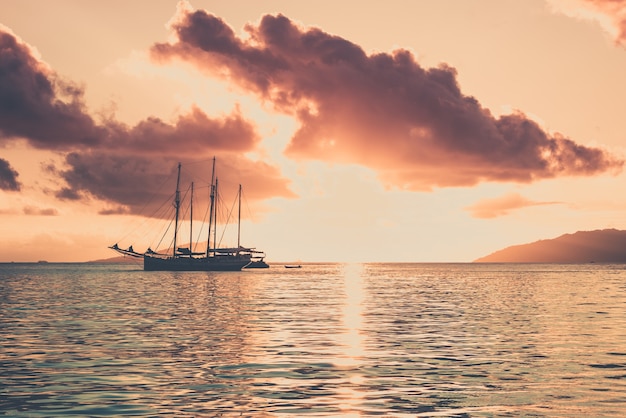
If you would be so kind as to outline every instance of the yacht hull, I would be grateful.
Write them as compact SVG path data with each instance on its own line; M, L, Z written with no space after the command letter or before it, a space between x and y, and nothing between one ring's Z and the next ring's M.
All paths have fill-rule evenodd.
M239 271L251 262L249 257L233 256L224 256L196 258L190 257L163 258L144 256L144 271Z

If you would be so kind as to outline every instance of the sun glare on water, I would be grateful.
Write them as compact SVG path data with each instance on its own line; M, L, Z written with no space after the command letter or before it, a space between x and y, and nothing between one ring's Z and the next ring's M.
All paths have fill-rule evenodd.
M365 355L364 339L362 333L364 308L363 303L365 294L362 275L363 271L363 265L358 263L350 263L343 266L345 301L342 312L342 323L345 333L341 336L341 340L344 345L344 356L335 360L337 366L348 370L346 374L348 382L340 388L338 395L342 401L340 408L347 414L343 416L359 416L358 412L350 415L350 411L354 411L363 399L363 393L357 388L363 383L365 379L360 369Z

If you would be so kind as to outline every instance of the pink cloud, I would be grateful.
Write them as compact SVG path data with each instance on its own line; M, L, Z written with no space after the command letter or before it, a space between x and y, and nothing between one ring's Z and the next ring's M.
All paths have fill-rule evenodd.
M500 197L491 199L484 199L466 208L475 218L488 219L508 215L510 212L527 207L543 205L550 205L559 204L562 202L539 202L530 200L517 193L511 193Z
M610 20L613 27L613 31L616 41L623 46L626 46L626 1L622 0L583 0L589 5L590 5L598 11L606 15Z
M571 17L597 22L614 40L619 45L626 48L626 2L623 0L547 0L555 11L562 13Z
M158 193L158 181L174 169L178 161L192 162L205 160L215 156L229 164L234 173L245 173L245 180L252 182L256 188L249 198L261 200L273 197L293 197L288 180L282 177L275 166L254 161L243 155L258 148L260 139L254 125L243 116L237 107L227 116L212 118L195 106L186 114L180 115L172 124L152 116L133 126L128 126L114 119L98 122L92 118L84 104L84 89L68 80L64 80L36 56L31 48L6 28L0 27L0 147L18 139L26 140L31 147L63 152L66 156L64 169L47 166L46 175L62 179L66 183L54 192L59 199L74 200L96 197L122 207L116 211L137 213L141 206L140 199ZM0 158L0 189L19 191L18 172L5 160Z
M42 208L31 206L25 206L22 211L24 212L22 213L26 215L43 216L56 216L58 215L58 211L56 209L52 208Z
M521 112L496 118L473 97L463 94L457 80L456 69L446 64L433 68L422 68L412 54L405 50L367 55L357 44L314 28L302 28L282 15L264 15L258 25L247 24L248 39L240 38L223 20L204 11L180 8L171 28L177 37L176 42L153 45L152 52L155 60L182 59L194 63L206 72L223 77L258 95L262 100L271 102L278 110L295 116L300 125L286 149L288 155L297 159L312 159L360 164L375 169L387 185L412 190L420 190L446 186L469 186L486 181L528 182L560 176L589 175L620 170L624 162L601 149L580 145L560 134L550 135Z
M170 158L149 156L125 155L117 153L95 152L70 153L65 160L70 168L55 173L71 186L57 192L57 197L66 200L76 200L92 197L111 202L117 203L122 206L102 212L104 214L135 213L151 213L172 195L175 188L176 166ZM270 196L290 198L296 196L288 189L289 183L281 175L277 168L264 162L253 161L238 153L222 153L218 160L221 189L232 192L240 184L246 185L246 197L254 201L262 200ZM187 162L183 165L181 185L188 184L194 179L205 185L209 183L211 168L211 159L203 161ZM225 192L229 200L232 196Z

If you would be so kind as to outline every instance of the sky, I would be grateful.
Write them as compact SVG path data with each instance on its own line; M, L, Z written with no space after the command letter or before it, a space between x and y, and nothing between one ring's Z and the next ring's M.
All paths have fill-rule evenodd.
M243 185L241 244L266 251L268 261L409 262L468 262L508 246L547 239L582 230L626 229L626 132L624 100L626 84L626 0L466 0L361 2L357 1L187 1L3 0L0 4L0 250L0 261L88 261L112 257L111 244L143 250L158 245L170 205L179 161L182 165L181 190L194 181L194 207L207 199L213 156L224 202L233 201L238 183ZM224 244L233 245L233 236L225 235ZM198 221L206 213L194 208Z

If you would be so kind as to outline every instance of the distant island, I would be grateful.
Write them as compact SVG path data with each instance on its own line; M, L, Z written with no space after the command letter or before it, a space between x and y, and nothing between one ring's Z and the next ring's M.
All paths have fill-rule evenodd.
M590 262L609 263L626 263L626 231L610 229L590 231L581 231L571 234L566 234L553 239L542 240L527 244L511 246L475 260L473 262L526 262L549 263L586 263Z

